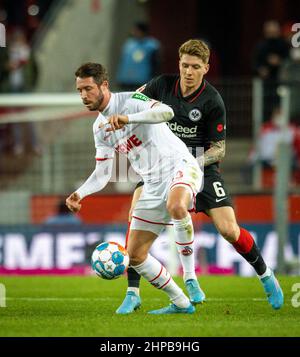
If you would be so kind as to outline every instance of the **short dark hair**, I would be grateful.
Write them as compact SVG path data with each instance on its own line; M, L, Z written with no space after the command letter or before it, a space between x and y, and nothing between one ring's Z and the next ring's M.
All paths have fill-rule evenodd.
M77 77L83 78L92 77L97 84L100 85L106 80L107 81L109 80L108 73L106 69L103 65L96 63L88 62L83 64L76 70L75 75Z
M191 39L182 44L179 49L179 57L181 60L181 57L185 54L198 57L206 64L208 63L210 55L210 50L208 46L204 41L196 39Z

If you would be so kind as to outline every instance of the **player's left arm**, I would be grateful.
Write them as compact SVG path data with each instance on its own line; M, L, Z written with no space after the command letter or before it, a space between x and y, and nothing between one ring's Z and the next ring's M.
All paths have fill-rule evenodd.
M209 149L204 152L204 166L208 166L219 161L224 158L225 154L225 140L220 140L222 141L211 141L210 144L211 145Z
M107 131L113 131L121 129L127 124L133 124L137 123L146 124L156 124L169 121L173 118L174 114L172 108L167 105L149 98L141 94L139 95L148 99L138 99L132 98L128 101L127 105L131 107L134 114L122 115L117 114L113 115L108 118L107 123L101 124L101 127L108 125Z

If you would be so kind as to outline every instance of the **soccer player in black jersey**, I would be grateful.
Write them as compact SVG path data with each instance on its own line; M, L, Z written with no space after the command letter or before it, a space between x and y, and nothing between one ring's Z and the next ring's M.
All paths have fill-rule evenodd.
M269 302L274 309L278 309L282 306L284 297L278 282L270 268L266 265L250 232L238 225L230 197L219 171L219 161L225 156L226 111L222 98L216 89L203 78L209 69L209 49L205 43L199 40L189 40L179 47L179 75L160 75L138 90L150 97L161 101L171 106L175 114L174 118L166 125L188 146L194 155L204 167L204 188L196 197L196 212L203 212L210 216L217 230L235 249L241 255L253 266L264 288ZM191 272L191 263L194 264L193 253L187 256L185 247L176 242L184 272L184 281L192 303L202 302L206 297L195 279L195 271ZM140 306L141 302L139 295L139 275L130 267L128 273L128 288L126 296L122 304L116 312L122 314L127 314L132 312ZM133 198L132 208L142 192L143 183L137 185ZM192 250L192 244L188 247Z

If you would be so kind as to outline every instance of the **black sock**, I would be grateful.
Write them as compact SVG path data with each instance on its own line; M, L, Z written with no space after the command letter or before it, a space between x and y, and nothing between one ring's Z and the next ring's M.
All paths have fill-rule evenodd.
M258 275L261 275L265 273L267 268L267 267L261 254L257 246L254 241L252 248L248 253L238 253L242 256L252 265Z
M132 287L139 288L140 282L140 280L141 276L136 272L134 268L130 267L127 270L128 287Z

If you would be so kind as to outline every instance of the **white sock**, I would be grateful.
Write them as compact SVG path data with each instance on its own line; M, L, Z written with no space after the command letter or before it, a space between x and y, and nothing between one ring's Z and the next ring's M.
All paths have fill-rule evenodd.
M134 292L135 294L135 295L139 296L139 288L135 287L128 287L127 290L127 292Z
M183 269L183 277L184 281L191 279L197 279L195 272L194 249L194 233L192 220L189 212L186 217L180 220L173 219L174 227L175 241L178 253L179 253L180 259Z
M272 272L272 271L268 266L264 274L260 275L258 275L259 279L262 279L266 277L271 276Z
M170 273L166 269L159 261L149 254L146 259L143 263L136 266L132 266L136 271L153 285L153 286L166 292L173 303L179 307L185 308L190 305L189 299L185 296L183 292L171 277Z

